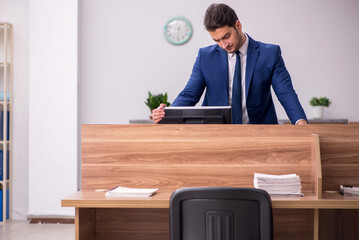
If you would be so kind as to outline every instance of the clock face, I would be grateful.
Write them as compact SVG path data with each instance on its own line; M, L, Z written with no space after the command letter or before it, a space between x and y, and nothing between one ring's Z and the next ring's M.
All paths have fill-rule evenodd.
M166 24L164 28L164 34L167 40L171 43L177 45L181 45L187 42L191 38L192 34L192 27L189 21L186 19L182 17L177 17L169 20Z

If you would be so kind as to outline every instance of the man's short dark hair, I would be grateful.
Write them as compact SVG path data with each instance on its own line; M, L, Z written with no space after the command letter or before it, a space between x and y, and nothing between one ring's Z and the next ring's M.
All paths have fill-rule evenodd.
M211 4L208 8L205 14L204 19L204 25L208 32L209 31L214 31L219 28L226 26L233 27L235 27L235 24L238 19L238 18L234 10L225 4Z

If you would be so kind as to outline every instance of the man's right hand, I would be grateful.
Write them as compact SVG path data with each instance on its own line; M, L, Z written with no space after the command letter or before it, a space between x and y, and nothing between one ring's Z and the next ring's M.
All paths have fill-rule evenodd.
M153 110L152 113L152 118L155 123L159 123L163 118L165 116L165 112L163 108L167 106L166 105L162 103L161 103L159 107L158 108Z

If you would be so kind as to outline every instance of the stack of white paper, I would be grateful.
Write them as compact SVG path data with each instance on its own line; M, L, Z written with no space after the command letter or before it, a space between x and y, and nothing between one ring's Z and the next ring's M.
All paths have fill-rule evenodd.
M135 188L128 188L119 186L115 188L110 190L106 193L106 196L110 196L129 197L148 197L153 195L158 189L153 189Z
M301 192L301 183L300 178L299 176L295 174L279 175L273 175L267 174L255 173L254 176L254 187L257 188L265 190L271 195L279 195L300 196L304 196Z

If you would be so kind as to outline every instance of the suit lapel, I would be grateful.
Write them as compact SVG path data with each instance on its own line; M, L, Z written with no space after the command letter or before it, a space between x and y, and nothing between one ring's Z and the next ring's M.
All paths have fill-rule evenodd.
M218 61L220 74L219 79L221 81L222 81L225 87L226 95L225 99L222 100L225 100L225 106L229 105L228 104L228 92L229 84L228 65L228 59L227 52L219 47L218 45L217 47Z
M246 100L247 100L249 88L251 83L255 65L257 61L259 53L258 45L257 42L247 35L249 39L249 41L247 53L246 74L245 79L245 86Z

